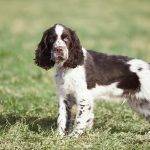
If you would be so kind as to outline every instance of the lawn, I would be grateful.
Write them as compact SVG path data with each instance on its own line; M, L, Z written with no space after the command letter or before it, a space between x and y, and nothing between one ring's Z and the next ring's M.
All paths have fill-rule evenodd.
M54 73L54 69L47 71L41 69L34 65L33 59L34 57L34 52L44 30L55 23L62 23L71 27L76 30L84 47L107 53L126 55L132 57L140 58L146 61L150 61L150 0L72 0L23 0L0 0L0 150L29 150L33 149L38 150L57 149L74 149L119 150L141 149L150 150L150 124L131 110L126 103L97 102L95 106L95 124L93 129L78 139L73 139L65 138L61 140L56 131L57 109L57 98L55 92Z

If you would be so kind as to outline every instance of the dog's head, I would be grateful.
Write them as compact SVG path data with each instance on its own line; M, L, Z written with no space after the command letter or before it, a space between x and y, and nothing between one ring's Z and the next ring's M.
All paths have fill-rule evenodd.
M39 66L45 69L49 69L55 65L62 67L65 67L74 68L78 65L81 65L83 62L83 54L81 45L79 39L74 31L69 28L64 26L65 25L58 24L56 24L44 32L43 36L35 52L35 63Z

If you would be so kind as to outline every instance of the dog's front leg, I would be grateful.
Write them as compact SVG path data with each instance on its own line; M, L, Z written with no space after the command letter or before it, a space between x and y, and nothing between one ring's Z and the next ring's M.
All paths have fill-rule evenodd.
M58 131L59 135L64 136L65 134L66 126L67 118L67 114L65 101L65 97L64 96L60 96L59 99L59 113L57 121L58 129Z
M71 136L76 137L77 137L82 134L85 130L87 128L91 128L93 125L94 114L93 113L93 101L94 100L90 99L90 97L78 97L77 100L77 111L76 122L76 126L74 130L71 135Z

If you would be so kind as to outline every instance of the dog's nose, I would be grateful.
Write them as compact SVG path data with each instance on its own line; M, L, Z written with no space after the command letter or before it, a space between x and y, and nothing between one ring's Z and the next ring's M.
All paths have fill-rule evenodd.
M59 53L62 52L63 48L59 46L60 47L56 47L55 46L54 51Z

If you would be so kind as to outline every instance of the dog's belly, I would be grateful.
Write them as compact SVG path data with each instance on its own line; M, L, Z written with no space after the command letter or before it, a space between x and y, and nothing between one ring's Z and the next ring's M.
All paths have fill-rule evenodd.
M118 88L117 87L117 82L116 82L114 83L113 83L109 85L104 85L102 86L96 85L95 88L89 89L88 91L91 95L93 99L102 99L107 100L121 97L123 94L123 90Z

